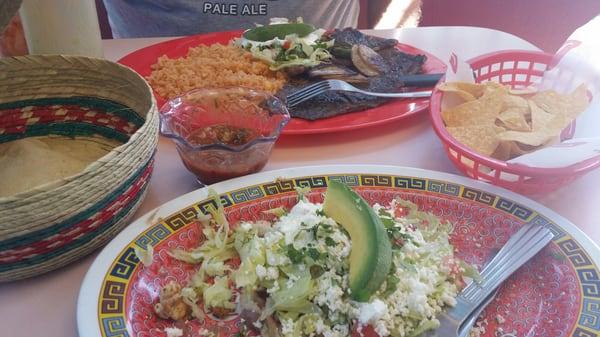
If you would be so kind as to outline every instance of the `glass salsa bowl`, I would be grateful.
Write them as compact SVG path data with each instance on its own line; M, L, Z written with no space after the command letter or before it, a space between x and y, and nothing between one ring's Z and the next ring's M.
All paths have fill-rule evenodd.
M196 89L170 100L162 107L160 115L160 131L163 136L173 139L185 167L197 177L200 183L208 184L260 171L267 162L274 144L291 117L284 103L276 97L266 92L239 87L209 88Z

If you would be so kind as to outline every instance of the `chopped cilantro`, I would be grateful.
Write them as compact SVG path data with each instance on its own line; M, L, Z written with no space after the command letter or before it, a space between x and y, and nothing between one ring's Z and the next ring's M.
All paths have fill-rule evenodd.
M336 242L330 237L326 237L325 240L325 244L330 247L336 246Z
M392 217L391 214L384 209L382 208L383 209L379 209L378 213L379 217L383 224L386 229L389 229L395 226L395 222Z
M314 46L313 44L313 48L317 49L319 48L323 49L327 49L329 47L326 41L318 40Z
M302 252L294 248L292 244L288 244L286 247L286 252L292 263L298 263L302 262L304 256Z
M383 224L386 229L392 228L395 224L394 220L388 218L384 218L380 217L380 221L381 220Z
M312 259L316 261L317 260L321 257L321 253L315 248L308 248L307 251L307 255L312 258Z
M388 236L392 244L392 248L395 249L401 249L406 241L412 241L412 237L409 234L401 232L401 229L397 227L393 227L387 229ZM414 242L412 243L416 246L418 246L418 244Z
M303 261L305 257L308 257L315 261L319 260L323 256L316 248L312 247L307 248L303 248L299 250L295 248L292 244L288 244L285 249L286 249L286 255L290 258L291 262L295 264Z

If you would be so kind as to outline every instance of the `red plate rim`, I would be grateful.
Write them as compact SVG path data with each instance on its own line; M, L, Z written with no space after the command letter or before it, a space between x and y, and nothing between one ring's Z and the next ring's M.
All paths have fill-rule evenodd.
M326 166L300 167L259 173L222 182L212 186L229 206L235 207L293 193L293 186L306 186L307 181L312 188L325 188L328 180L342 181L353 186L373 190L371 196L384 197L387 190L424 196L420 200L434 211L455 207L437 200L454 200L460 204L469 203L469 207L453 209L467 227L482 227L484 231L463 232L462 246L477 248L478 241L485 252L502 243L498 239L507 240L506 234L529 222L549 227L554 233L553 243L544 257L568 268L549 268L543 262L538 269L524 269L517 273L525 276L526 283L506 283L508 293L534 296L533 307L524 311L523 302L514 297L501 295L495 300L507 300L498 304L511 305L514 313L523 309L522 315L505 317L524 328L544 329L552 324L553 329L563 332L543 334L545 330L537 330L544 336L577 336L597 334L596 321L587 320L597 302L598 266L600 262L599 248L574 225L549 209L515 193L478 181L445 173L403 167L356 165L332 165ZM77 315L79 333L83 337L106 337L133 330L128 322L126 296L131 289L131 278L140 262L130 258L135 247L154 246L184 228L188 222L193 220L198 212L211 203L207 187L180 197L159 207L136 220L107 245L94 261L83 282L79 295ZM542 311L534 304L550 299L559 306L556 311ZM565 290L552 275L563 275L570 294L577 295L581 302L560 292ZM563 315L559 321L545 321L546 314ZM505 307L495 306L504 310L489 312L491 318L497 313L505 315ZM473 252L483 262L489 254ZM531 277L533 270L543 273L543 278ZM268 194L255 193L257 185L261 191L272 191ZM491 336L496 330L492 327L486 336ZM538 317L525 322L527 315ZM530 284L540 290L526 289ZM487 240L472 241L476 237ZM565 304L570 309L561 311ZM490 319L492 325L497 324Z

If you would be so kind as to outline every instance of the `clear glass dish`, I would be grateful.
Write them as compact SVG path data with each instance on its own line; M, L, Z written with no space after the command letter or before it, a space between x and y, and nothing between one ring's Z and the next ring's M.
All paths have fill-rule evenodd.
M284 103L274 96L262 91L238 87L229 88L208 88L196 89L169 101L162 107L160 117L160 131L163 136L173 139L185 167L197 177L200 183L209 184L259 171L266 165L274 144L291 117Z

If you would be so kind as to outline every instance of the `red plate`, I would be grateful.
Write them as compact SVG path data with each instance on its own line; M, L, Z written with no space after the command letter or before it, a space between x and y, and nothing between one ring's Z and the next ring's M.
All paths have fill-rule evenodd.
M481 269L518 229L528 223L546 226L554 233L553 241L507 280L500 288L498 295L485 310L479 322L488 328L480 337L600 337L600 250L572 224L546 208L518 195L488 184L470 179L437 172L388 166L326 166L297 168L259 173L211 185L220 195L229 223L265 219L265 210L281 206L290 207L298 201L295 187L312 187L309 198L322 203L326 186L332 181L340 181L350 185L370 203L385 204L397 197L412 201L420 208L455 224L450 240L460 258ZM176 248L191 249L204 240L196 220L199 213L206 214L215 202L207 196L206 188L185 195L160 207L135 221L109 243L99 255L86 276L80 291L77 316L80 337L112 337L117 336L166 337L164 329L176 325L186 331L185 336L201 337L200 328L215 332L215 337L233 337L238 332L241 322L236 314L222 319L208 314L204 319L177 323L159 318L154 314L153 305L157 300L160 288L173 279L185 285L199 265L191 266L173 258L167 253ZM153 245L154 263L144 267L135 254L135 248L145 248Z
M283 131L282 134L309 134L335 132L357 129L381 124L405 118L426 110L429 106L429 98L394 100L375 108L314 121L293 118ZM165 55L171 58L181 57L186 55L190 47L194 47L202 44L209 45L216 43L226 44L232 39L240 36L241 31L231 31L191 36L167 41L146 47L133 52L120 59L118 62L130 67L146 78L151 72L151 65L155 63L160 56ZM441 60L430 54L414 47L404 44L398 44L397 48L407 53L414 54L423 54L427 56L427 60L424 66L424 73L442 73L446 71L446 66ZM166 101L155 93L159 108Z

